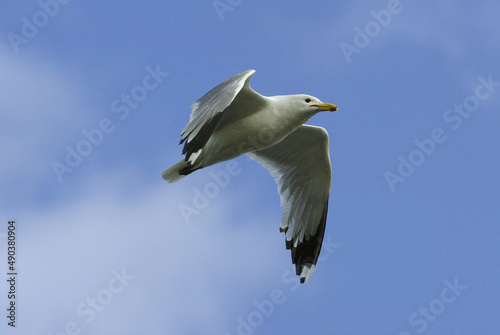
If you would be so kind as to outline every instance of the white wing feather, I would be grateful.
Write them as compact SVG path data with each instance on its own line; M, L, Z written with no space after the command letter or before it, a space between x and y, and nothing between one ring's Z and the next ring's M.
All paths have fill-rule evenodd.
M249 80L256 70L247 70L232 77L223 82L208 92L190 106L192 112L188 123L181 134L181 139L187 138L188 144L197 135L201 128L205 125L218 114L223 112L227 108L242 89L245 84L249 87Z
M296 264L297 275L301 275L301 281L308 281L314 270L323 239L331 180L331 167L329 155L328 134L324 128L306 125L302 125L287 137L277 144L266 149L249 153L247 155L269 170L277 183L283 209L280 230L286 233L287 248L292 250L292 261Z

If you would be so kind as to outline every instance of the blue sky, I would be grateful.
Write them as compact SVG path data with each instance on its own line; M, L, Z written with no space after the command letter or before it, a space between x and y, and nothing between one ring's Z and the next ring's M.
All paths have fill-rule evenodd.
M1 269L6 269L7 221L16 218L18 243L17 322L14 330L2 316L1 334L295 334L496 334L499 327L499 201L500 51L500 6L490 1L441 1L430 4L419 1L352 1L348 3L291 1L123 1L116 3L44 0L8 2L0 10L0 93L2 153L0 248ZM332 193L322 255L310 283L299 286L292 273L291 259L278 230L281 213L276 186L265 169L244 157L201 170L174 184L164 183L159 174L182 157L177 137L189 119L189 106L211 88L235 74L250 68L256 69L251 86L263 95L306 93L339 106L339 112L316 115L309 123L328 129L333 170ZM227 172L231 179L227 185L214 187L213 175ZM6 281L0 281L0 303L4 312L8 305ZM197 209L187 217L180 212L183 205Z

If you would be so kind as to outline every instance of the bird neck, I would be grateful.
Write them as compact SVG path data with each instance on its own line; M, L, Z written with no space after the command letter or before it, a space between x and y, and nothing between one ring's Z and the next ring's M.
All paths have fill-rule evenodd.
M269 97L273 102L275 115L282 119L286 119L294 128L299 126L303 124L309 120L314 114L311 114L310 112L298 109L290 100L291 95L279 95L275 96Z

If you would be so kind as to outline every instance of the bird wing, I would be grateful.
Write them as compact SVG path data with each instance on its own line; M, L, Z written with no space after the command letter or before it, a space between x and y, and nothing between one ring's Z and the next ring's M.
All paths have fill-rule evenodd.
M219 124L223 116L237 96L244 95L246 100L258 99L262 99L261 95L252 90L249 84L251 78L256 70L247 70L236 75L228 79L211 90L194 103L190 108L192 112L188 123L182 132L180 138L180 144L185 143L182 154L186 154L184 160L192 165L200 154L201 150Z
M275 145L262 150L247 153L248 156L266 168L275 179L277 185L283 211L281 220L280 231L286 234L286 248L291 249L292 261L296 268L296 274L300 275L302 283L309 280L314 270L321 248L325 229L331 181L331 167L329 155L329 146L328 133L324 128L306 125L302 125L280 142Z

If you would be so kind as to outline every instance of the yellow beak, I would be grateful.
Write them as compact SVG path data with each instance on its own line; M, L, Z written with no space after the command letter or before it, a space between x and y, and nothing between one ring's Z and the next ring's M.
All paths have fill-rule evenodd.
M333 104L327 103L321 103L323 104L316 105L312 105L309 107L316 107L321 111L337 111L337 106Z

